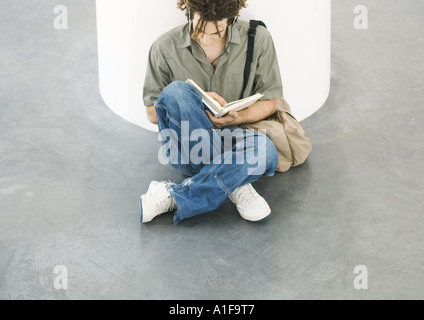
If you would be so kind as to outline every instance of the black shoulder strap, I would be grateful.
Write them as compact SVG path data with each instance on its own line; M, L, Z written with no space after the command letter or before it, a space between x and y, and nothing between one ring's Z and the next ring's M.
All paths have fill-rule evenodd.
M252 62L253 62L254 49L255 35L256 37L257 27L260 25L266 28L266 26L264 22L256 20L250 20L250 27L248 33L248 41L247 56L245 68L244 73L244 81L242 95L246 88L249 78L251 67Z

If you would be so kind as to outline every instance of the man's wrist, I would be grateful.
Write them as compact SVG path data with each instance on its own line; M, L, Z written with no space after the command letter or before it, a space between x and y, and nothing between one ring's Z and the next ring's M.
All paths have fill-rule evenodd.
M239 125L247 123L248 119L247 114L247 112L246 112L248 108L243 110L242 110L238 112L238 116L237 123L234 125Z

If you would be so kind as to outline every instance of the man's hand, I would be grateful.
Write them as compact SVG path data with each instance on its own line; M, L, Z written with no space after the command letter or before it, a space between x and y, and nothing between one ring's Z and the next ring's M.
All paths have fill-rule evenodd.
M239 115L237 111L231 111L227 114L225 116L218 118L214 117L208 110L204 110L214 127L219 129L221 128L238 125L241 123Z
M222 106L226 105L227 103L227 101L222 97L216 93L214 92L206 92L206 94L213 98L215 100Z
M209 119L215 128L222 128L234 125L236 125L240 124L239 120L240 120L237 112L235 111L231 111L226 115L222 117L218 118L215 118L207 109L205 112L207 115ZM207 92L207 94L215 100L222 106L223 106L227 103L225 99L216 93L214 92Z
M157 124L157 116L156 112L155 107L154 105L149 105L151 106L146 106L146 111L147 117L150 122L154 124Z
M253 123L264 119L268 117L274 113L277 109L277 99L267 99L269 100L258 101L253 104L249 107L239 111L231 111L226 115L219 118L215 118L209 111L205 111L209 119L215 128L222 128L230 126L237 126L244 123ZM220 103L222 106L226 104L226 100L214 92L208 92L207 94Z

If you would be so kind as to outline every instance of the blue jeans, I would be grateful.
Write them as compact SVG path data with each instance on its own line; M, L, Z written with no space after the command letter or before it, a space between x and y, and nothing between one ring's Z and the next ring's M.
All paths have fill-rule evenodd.
M163 157L161 162L168 163L189 177L180 184L169 186L168 190L176 201L177 209L174 218L174 223L178 223L186 218L216 210L234 190L244 185L255 181L264 175L273 176L277 167L278 156L274 145L265 135L236 127L227 128L223 130L215 129L205 113L201 95L191 86L183 82L176 81L172 83L164 89L155 104L160 137L162 141L162 151Z

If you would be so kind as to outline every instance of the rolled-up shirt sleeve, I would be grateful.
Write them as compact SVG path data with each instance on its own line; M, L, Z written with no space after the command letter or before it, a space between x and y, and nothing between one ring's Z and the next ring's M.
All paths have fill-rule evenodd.
M261 32L261 36L257 37L258 40L255 44L255 49L258 55L256 69L253 86L253 92L259 92L265 95L261 100L265 100L283 97L283 89L279 65L276 51L272 37L268 30L261 27L257 32Z
M149 52L148 61L146 71L145 80L143 88L143 101L145 106L154 105L159 96L164 88L171 82L170 77L170 70L165 58L161 52L157 47L156 43L152 45L152 46Z

